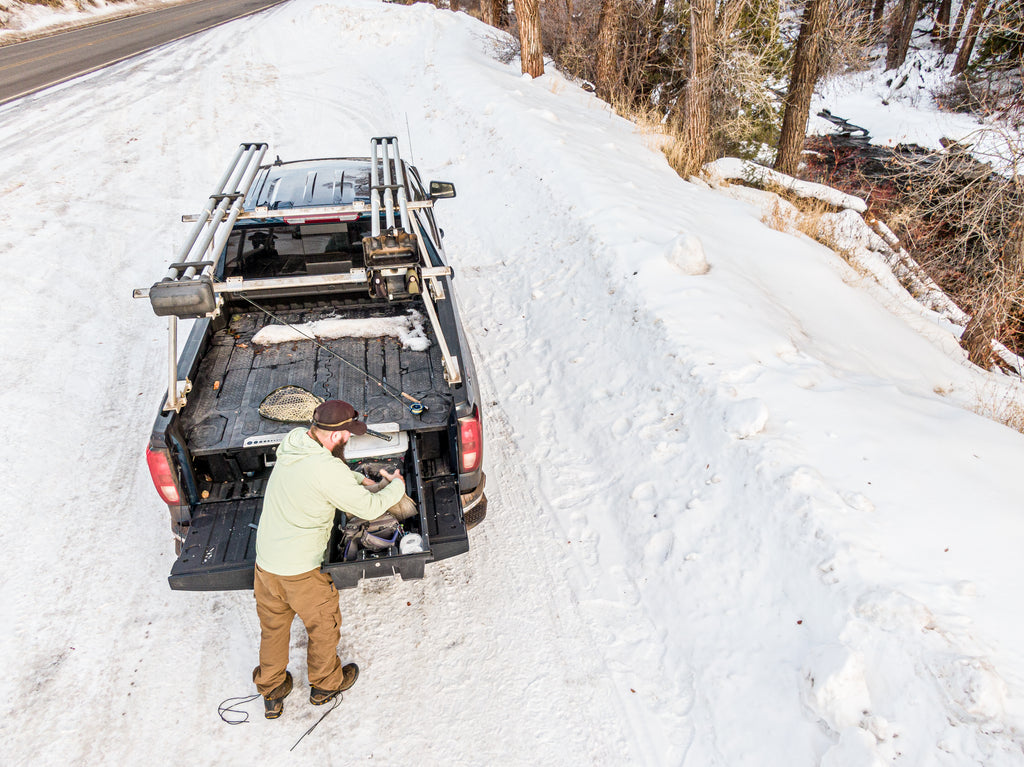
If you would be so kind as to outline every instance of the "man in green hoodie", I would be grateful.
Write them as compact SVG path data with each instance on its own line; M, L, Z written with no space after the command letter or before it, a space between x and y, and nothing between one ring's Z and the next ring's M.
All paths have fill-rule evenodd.
M389 484L373 494L366 487L374 482L349 469L344 460L344 449L351 436L366 434L366 424L358 420L354 406L339 400L329 400L316 407L310 429L292 429L277 449L277 460L267 485L262 512L257 531L254 594L261 626L259 662L252 677L265 701L265 717L275 719L283 712L283 699L292 689L292 676L287 670L291 623L296 614L302 619L308 635L307 660L311 704L322 706L355 683L359 669L353 662L342 666L337 654L341 619L338 593L330 576L320 570L337 509L365 520L374 520L403 498L406 486L400 473L381 472Z

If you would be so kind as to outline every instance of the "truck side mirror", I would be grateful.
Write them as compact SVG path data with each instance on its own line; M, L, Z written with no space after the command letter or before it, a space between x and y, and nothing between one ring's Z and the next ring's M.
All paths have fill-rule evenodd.
M432 200L437 199L452 198L456 197L456 192L454 184L450 182L431 181L429 187L429 196Z

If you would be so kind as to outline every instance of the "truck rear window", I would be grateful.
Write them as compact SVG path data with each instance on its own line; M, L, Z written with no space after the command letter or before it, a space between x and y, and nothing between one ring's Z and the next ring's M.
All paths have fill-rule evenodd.
M344 273L363 266L362 237L369 233L369 221L344 222L236 228L229 238L223 262L223 278L238 277L250 279L295 275Z

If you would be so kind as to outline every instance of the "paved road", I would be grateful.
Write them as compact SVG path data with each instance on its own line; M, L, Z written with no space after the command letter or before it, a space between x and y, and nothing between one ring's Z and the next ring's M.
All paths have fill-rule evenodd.
M281 3L286 0L198 0L193 2L98 24L26 42L0 47L0 104L120 61L163 44Z

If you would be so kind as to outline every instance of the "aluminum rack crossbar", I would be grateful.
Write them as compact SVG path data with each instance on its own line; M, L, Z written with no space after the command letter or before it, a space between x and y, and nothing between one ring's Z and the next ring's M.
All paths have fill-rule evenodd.
M236 220L280 220L286 223L304 223L324 219L329 220L348 217L354 220L360 215L371 211L371 206L364 202L359 201L346 205L315 206L275 209L267 207L257 207L248 211L241 211ZM408 210L419 210L433 207L433 200L408 201L406 205ZM181 220L186 223L209 220L206 212L198 214L183 214Z
M196 218L196 223L177 254L164 279L175 281L192 279L200 269L207 276L214 272L235 221L241 213L244 200L259 169L268 147L267 143L243 143L239 147L203 210Z

